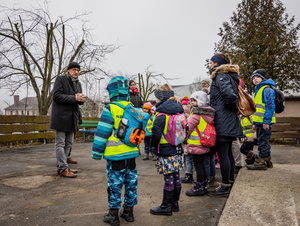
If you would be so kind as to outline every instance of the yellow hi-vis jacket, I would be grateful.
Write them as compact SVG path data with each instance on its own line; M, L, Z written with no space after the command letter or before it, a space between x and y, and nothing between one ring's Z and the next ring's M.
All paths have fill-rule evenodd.
M187 140L187 144L198 145L202 145L200 141L200 137L197 132L196 127L195 127L193 131L190 135ZM199 130L200 134L204 132L205 128L206 128L208 123L201 117L200 118L200 122L197 126L198 130ZM191 116L193 113L189 116L191 117Z
M104 153L104 158L112 160L115 158L117 160L122 159L126 159L126 156L130 156L130 158L137 157L139 156L139 152L137 147L132 147L125 144L118 138L116 133L114 129L111 135L108 139L106 145L106 147ZM119 125L124 113L124 110L120 107L114 104L110 104L110 111L114 120L114 128L117 128L118 128ZM124 101L122 101L118 102L124 106L127 106L127 104L131 104L130 102Z
M266 87L270 87L267 85L261 87L254 97L254 101L256 104L256 111L252 116L252 118L253 122L262 123L263 123L264 115L266 111L265 103L263 103L263 92ZM271 123L276 123L275 112L273 112L273 114L272 118Z
M154 116L152 120L151 117L151 115L147 123L145 130L146 134L144 135L149 136L151 136L152 132L153 124L154 120Z
M250 120L249 121L248 117L244 117L240 122L243 129L243 134L247 137L254 137L254 131L252 129L252 124Z

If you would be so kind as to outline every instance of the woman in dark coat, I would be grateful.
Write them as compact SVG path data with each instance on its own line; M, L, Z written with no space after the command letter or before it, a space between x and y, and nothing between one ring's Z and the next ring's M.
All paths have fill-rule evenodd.
M215 151L218 153L220 160L222 183L215 191L211 191L207 194L211 196L228 196L231 188L231 184L234 180L234 173L235 161L232 152L232 141L239 137L243 137L242 129L238 117L239 113L238 106L238 93L237 86L239 83L239 69L238 65L231 65L228 55L220 54L216 54L211 58L210 67L211 76L212 80L210 96L211 107L216 110L215 119L215 125L217 136L215 147Z
M136 83L132 80L130 80L129 82L130 90L129 88L130 93L129 100L134 106L134 107L138 108L142 108L143 106L143 102L140 96L140 94L138 88L136 88Z

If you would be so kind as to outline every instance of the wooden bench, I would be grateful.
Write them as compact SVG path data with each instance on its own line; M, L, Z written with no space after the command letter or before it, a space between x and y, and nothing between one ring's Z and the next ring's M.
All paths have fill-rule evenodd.
M298 146L299 144L300 146L300 117L277 117L276 120L276 125L275 123L272 127L272 132L271 139L291 139L296 140Z
M80 123L80 127L82 127L82 129L80 129L80 131L83 135L83 141L87 140L86 139L86 134L95 134L96 132L97 126L99 121L90 121L84 120L83 120L81 125Z

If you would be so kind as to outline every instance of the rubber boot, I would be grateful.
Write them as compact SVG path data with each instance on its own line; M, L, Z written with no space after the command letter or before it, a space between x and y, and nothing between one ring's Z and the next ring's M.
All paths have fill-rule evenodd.
M208 191L207 195L214 197L228 197L230 193L231 188L231 184L228 184L220 183L218 187L217 187L215 191Z
M103 221L106 223L108 223L114 226L116 226L120 225L120 222L118 214L119 210L118 209L114 209L110 208L108 213L104 215L104 217Z
M174 190L172 205L172 211L174 212L178 212L179 210L179 206L178 202L180 197L181 189L181 187L175 187Z
M268 157L264 160L266 160L267 168L273 168L273 164L272 161L271 156Z
M124 218L127 222L133 222L134 220L133 211L133 207L126 206L124 203L123 207L123 211L120 213L120 217Z
M186 191L186 195L189 196L202 196L206 194L207 192L207 182L206 180L202 182L199 182L195 181L193 186L191 190Z
M247 168L250 170L267 170L267 164L265 158L262 158L257 155L255 156L255 160L253 164L249 165L247 165Z
M249 151L246 157L245 161L247 165L255 164L254 163L256 154L255 156L255 153L253 151Z
M193 183L193 174L191 173L186 173L184 178L181 178L181 183Z
M162 215L171 216L172 214L172 202L173 198L174 190L170 191L164 189L163 194L163 200L161 205L155 208L152 208L150 209L150 213L154 215Z

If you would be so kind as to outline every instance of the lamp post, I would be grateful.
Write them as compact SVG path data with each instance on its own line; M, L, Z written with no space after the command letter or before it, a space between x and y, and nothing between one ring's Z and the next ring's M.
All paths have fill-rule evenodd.
M100 102L101 98L101 92L100 81L105 78L102 77L100 78L96 78L94 79L98 80L99 86L99 109L98 114L100 119L100 108L101 100Z

